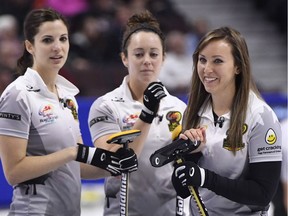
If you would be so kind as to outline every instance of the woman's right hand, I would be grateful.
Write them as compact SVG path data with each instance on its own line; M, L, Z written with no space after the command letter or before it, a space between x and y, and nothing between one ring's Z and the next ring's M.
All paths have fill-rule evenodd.
M164 89L164 85L160 82L153 82L151 83L150 83L144 92L143 100L144 106L139 117L141 120L147 123L151 124L154 118L155 117L156 117L161 99L167 96Z
M201 143L199 147L191 153L193 153L200 152L204 147L206 143L206 127L201 127L196 129L192 128L188 130L185 131L179 135L179 138L187 140L188 139L190 139L192 141L200 141Z

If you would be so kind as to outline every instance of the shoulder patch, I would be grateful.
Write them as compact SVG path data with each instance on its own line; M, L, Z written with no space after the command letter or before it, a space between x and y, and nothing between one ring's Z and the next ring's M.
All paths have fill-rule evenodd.
M21 121L21 115L13 113L1 112L0 113L0 118L3 118L8 119Z
M270 145L272 145L277 141L277 137L275 131L271 128L269 129L268 130L265 136L265 142Z
M100 116L93 118L89 123L89 127L91 127L95 124L99 122L105 121L108 120L108 116Z

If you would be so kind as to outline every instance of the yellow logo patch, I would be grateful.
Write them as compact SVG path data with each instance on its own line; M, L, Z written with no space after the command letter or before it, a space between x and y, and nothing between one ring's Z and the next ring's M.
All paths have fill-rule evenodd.
M243 124L243 129L242 134L245 134L246 133L248 129L248 125L247 124Z
M276 134L273 129L270 128L267 132L265 136L265 140L267 144L272 145L276 142L277 138Z

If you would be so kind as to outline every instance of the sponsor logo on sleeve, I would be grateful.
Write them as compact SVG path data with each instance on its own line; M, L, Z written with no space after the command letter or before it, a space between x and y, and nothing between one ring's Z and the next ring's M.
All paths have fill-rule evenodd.
M269 128L266 133L265 138L265 143L269 145L267 146L259 147L257 150L259 155L266 154L277 153L281 152L281 145L275 145L275 144L277 140L277 136L275 132L272 128Z
M13 120L21 121L21 115L13 113L1 112L0 113L0 118L3 118Z
M267 132L265 138L266 143L270 145L272 145L276 142L277 138L276 134L272 128L270 128Z
M89 122L89 126L91 127L95 124L99 122L102 122L108 120L108 116L99 116L94 118Z

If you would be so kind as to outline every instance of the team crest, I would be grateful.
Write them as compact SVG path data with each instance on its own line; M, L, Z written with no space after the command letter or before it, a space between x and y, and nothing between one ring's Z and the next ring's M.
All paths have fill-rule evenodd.
M227 139L226 137L223 141L223 148L227 150L232 151L232 147L231 144L228 143ZM243 124L242 133L243 136L247 131L248 129L248 125L247 124ZM245 143L242 143L242 144L238 146L235 150L238 151L244 148L245 147ZM229 130L227 130L226 134L228 137L229 131Z
M170 132L174 131L175 128L179 125L182 118L182 114L178 111L171 111L167 113L166 118L169 122L168 127L169 127L169 131L172 131Z
M223 142L223 148L229 151L232 151L232 148L230 144L228 143L226 137ZM245 146L245 144L243 143L234 150L238 151L244 148Z
M242 133L243 135L247 132L248 128L248 125L246 124L243 125L243 129Z
M65 104L68 109L70 109L74 119L77 120L78 120L78 115L75 103L74 102L72 99L66 99Z

